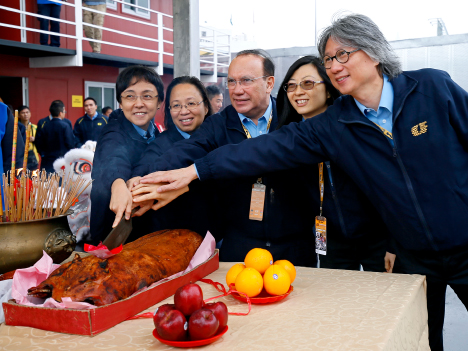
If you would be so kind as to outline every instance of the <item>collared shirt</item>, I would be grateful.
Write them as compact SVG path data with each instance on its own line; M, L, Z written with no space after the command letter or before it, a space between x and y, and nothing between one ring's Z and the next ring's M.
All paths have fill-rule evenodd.
M175 126L179 133L182 135L184 139L188 139L190 138L190 134L187 133L181 130L176 126Z
M154 123L150 123L148 127L147 131L144 130L138 126L132 123L132 124L139 135L141 135L143 139L145 139L147 143L149 143L153 140L155 139L155 128L153 124ZM148 132L150 136L148 138Z
M268 123L270 119L272 110L272 102L270 97L269 105L267 109L263 115L263 116L258 119L258 123L257 125L249 118L240 113L238 113L241 123L246 127L250 134L252 138L254 138L260 135L266 134L268 133L267 126L268 128Z
M366 107L355 99L354 99L358 107L364 115L366 117L371 121L375 123L385 129L391 133L392 131L393 123L392 119L393 115L393 110L394 92L392 84L388 81L388 76L383 75L383 81L384 81L380 100L379 105L377 112L374 109Z
M86 112L86 116L92 120L94 120L98 115L98 113L97 110L93 117L90 117Z

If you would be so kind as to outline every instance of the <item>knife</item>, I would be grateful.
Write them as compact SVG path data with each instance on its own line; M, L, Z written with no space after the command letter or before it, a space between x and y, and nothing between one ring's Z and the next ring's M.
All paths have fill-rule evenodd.
M135 207L132 211L130 219L128 220L125 219L125 215L123 215L120 221L117 226L113 229L111 231L102 243L110 250L114 249L120 245L125 243L132 230L132 217L139 207Z

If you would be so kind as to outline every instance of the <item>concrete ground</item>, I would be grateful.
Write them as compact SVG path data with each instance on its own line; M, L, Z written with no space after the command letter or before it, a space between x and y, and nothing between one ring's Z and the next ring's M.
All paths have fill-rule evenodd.
M451 288L448 286L446 297L446 307L444 329L444 351L464 351L468 350L468 311Z

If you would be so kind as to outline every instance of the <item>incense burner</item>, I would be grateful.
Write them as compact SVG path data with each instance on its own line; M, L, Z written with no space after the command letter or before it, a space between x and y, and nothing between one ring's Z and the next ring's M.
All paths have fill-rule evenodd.
M15 222L8 222L0 223L0 274L21 268L25 268L31 266L41 258L44 251L53 259L54 263L60 263L71 255L76 245L76 240L69 228L67 216L73 212L70 211L63 215L36 220Z

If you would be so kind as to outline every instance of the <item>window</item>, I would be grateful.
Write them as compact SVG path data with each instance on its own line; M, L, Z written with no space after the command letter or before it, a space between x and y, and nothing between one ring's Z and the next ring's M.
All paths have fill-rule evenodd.
M113 110L118 108L118 102L116 101L115 84L111 83L91 82L87 81L89 82L85 82L85 97L91 97L95 99L97 103L98 107L97 111L101 113L103 107L110 106Z
M146 18L150 19L150 12L145 10L128 5L123 5L122 10L122 12L135 15ZM147 8L149 9L150 7L150 1L148 0L124 0L124 2Z
M117 2L110 0L106 0L107 9L117 10Z

